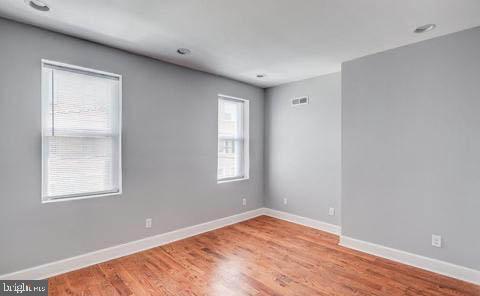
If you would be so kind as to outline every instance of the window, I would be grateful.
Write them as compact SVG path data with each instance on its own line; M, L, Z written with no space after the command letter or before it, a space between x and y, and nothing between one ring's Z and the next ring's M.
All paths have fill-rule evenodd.
M94 70L43 60L42 67L42 196L42 202L118 194L122 192L121 173L121 76Z
M248 124L248 120L249 102L245 100L226 96L220 95L218 101L218 159L217 178L218 182L222 182L243 179L248 179L249 163Z

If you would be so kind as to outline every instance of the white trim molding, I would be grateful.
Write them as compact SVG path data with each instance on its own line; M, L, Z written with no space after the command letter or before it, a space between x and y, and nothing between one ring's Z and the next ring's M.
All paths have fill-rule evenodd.
M33 279L45 279L57 275L121 257L163 245L230 225L257 217L263 215L265 211L264 207L254 210L226 217L200 224L149 237L119 245L84 254L77 256L34 267L3 275L0 275L0 280L5 280L12 279L16 280Z
M340 235L341 231L340 226L309 218L289 213L268 208L265 208L265 215L269 216L294 223L313 228L333 234Z
M250 219L264 215L317 229L337 235L341 234L341 227L339 226L285 212L266 208L260 208L254 210L187 227L119 245L61 260L3 275L0 275L0 280L44 279L61 274L142 251L163 245ZM340 235L340 245L346 247L430 271L447 276L480 285L480 271L442 261L371 243Z
M341 236L339 245L356 250L402 263L423 269L436 273L468 282L480 285L480 271L457 265L431 258L384 246L356 239L346 236Z

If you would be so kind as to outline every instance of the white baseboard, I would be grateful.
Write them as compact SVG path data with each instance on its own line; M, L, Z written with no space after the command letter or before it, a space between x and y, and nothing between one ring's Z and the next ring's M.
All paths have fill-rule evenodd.
M149 249L223 227L260 216L265 215L325 231L339 236L342 230L339 226L316 220L292 214L267 208L261 208L250 211L192 226L153 236L127 243L42 265L3 275L0 275L0 280L14 279L18 280L27 279L43 279L103 262ZM480 271L456 265L438 260L355 239L345 236L340 236L340 245L346 247L381 257L441 274L476 284L480 284Z
M233 224L253 218L265 214L265 208L260 208L255 210L250 211L196 225L161 234L149 237L139 240L107 248L62 260L34 267L3 275L0 275L0 280L15 279L15 280L32 279L45 279L57 275L89 266L131 254L179 240L206 232Z
M479 285L480 283L480 271L457 265L431 258L418 255L368 242L359 240L345 236L340 236L340 245L349 248L364 252L370 254L388 259L401 263L413 266L433 272L472 283Z
M305 217L281 211L265 208L265 212L264 214L272 217L288 221L294 223L306 226L327 232L340 236L341 230L340 226L335 225Z

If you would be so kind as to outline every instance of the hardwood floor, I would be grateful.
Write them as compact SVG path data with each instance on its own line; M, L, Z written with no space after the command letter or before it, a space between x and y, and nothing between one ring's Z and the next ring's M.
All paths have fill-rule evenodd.
M51 278L49 282L50 295L251 295L449 295L463 295L480 296L480 287L467 283L338 246L338 237L321 231L265 216L257 218L166 245L128 256Z

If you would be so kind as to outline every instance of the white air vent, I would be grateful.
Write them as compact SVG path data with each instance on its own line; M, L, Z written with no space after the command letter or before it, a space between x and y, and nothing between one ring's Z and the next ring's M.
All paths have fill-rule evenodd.
M292 106L295 106L307 104L309 103L309 98L305 96L306 97L300 97L292 99Z

